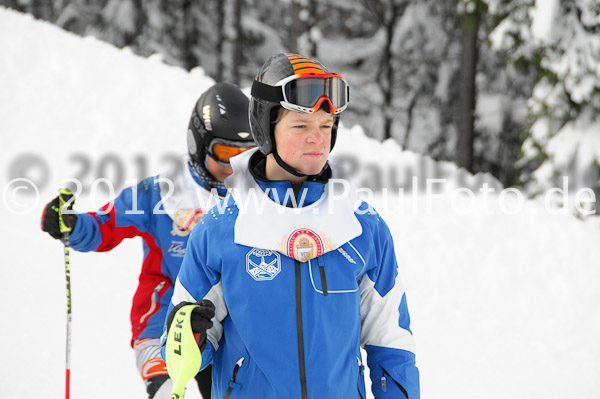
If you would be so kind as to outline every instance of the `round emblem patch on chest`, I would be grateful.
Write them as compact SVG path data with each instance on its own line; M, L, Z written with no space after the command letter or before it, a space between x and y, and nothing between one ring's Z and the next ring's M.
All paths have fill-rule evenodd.
M289 256L301 262L305 262L309 260L317 257L323 254L323 241L320 236L310 229L298 229L293 232L288 239L287 244L287 251Z

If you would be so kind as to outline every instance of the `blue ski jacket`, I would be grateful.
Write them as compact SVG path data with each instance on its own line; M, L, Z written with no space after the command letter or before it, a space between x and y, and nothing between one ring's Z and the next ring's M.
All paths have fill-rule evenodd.
M415 362L414 346L405 292L397 276L397 266L391 234L385 222L369 205L359 200L349 213L344 206L334 203L329 213L325 212L326 203L335 196L328 190L333 183L305 182L298 196L304 202L296 208L289 208L291 182L260 182L249 175L247 164L254 149L233 159L234 174L226 182L233 193L206 214L192 232L175 287L170 308L183 301L211 300L216 305L216 313L203 356L203 366L213 363L212 398L279 398L291 399L324 398L333 399L366 398L361 347L365 348L375 398L420 398L419 375ZM265 206L257 212L243 203L253 195Z

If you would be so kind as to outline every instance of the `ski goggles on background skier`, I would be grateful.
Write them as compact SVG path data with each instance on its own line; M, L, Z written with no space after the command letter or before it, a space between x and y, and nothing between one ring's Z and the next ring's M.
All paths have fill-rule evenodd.
M211 141L208 147L208 154L216 161L223 166L229 166L230 159L234 156L238 155L256 146L253 142L240 142L228 141L216 138Z
M345 110L349 102L349 87L346 81L339 75L335 73L320 74L312 73L293 75L280 81L274 87L255 80L252 87L251 94L258 98L272 102L278 102L286 109L299 112L308 113L314 113L320 108L324 101L328 102L332 114L338 114Z

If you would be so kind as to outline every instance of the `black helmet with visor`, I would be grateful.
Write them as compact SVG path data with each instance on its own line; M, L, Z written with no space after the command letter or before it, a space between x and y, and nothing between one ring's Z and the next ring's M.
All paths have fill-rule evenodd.
M237 86L227 83L217 83L204 92L196 103L189 122L187 138L188 150L193 166L203 166L207 155L223 166L229 166L229 158L255 146L250 131L248 116L248 98Z

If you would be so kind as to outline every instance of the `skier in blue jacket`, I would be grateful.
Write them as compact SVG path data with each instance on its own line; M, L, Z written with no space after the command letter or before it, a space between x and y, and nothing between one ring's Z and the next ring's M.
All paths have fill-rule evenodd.
M316 61L298 54L275 54L265 62L253 83L249 114L251 131L258 148L232 158L233 174L225 180L230 194L217 206L210 210L192 232L171 300L171 310L166 322L168 329L178 309L185 304L197 303L191 318L192 330L199 335L204 365L212 362L213 384L212 398L299 398L366 398L361 347L365 349L375 398L420 398L419 373L415 363L415 351L405 293L397 276L397 266L391 234L383 219L367 204L361 201L348 182L336 179L326 159L335 143L340 114L348 105L349 89L345 80Z
M232 171L229 161L230 157L253 147L247 115L248 111L248 99L237 86L225 83L219 83L212 86L200 96L192 112L187 133L188 153L180 159L180 163L167 172L141 181L138 185L124 189L119 196L96 212L70 215L67 221L73 228L70 238L71 246L78 251L108 251L114 248L125 238L142 237L144 256L137 290L134 296L131 310L132 342L138 368L146 387L150 399L169 399L172 382L168 377L165 363L160 355L160 339L167 310L173 290L173 285L182 261L191 229L226 191L223 181ZM58 196L45 207L42 217L42 229L55 238L61 238L58 223ZM199 374L196 379L204 399L210 398L210 371Z

